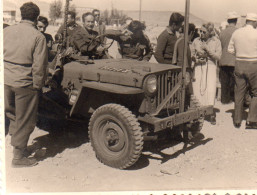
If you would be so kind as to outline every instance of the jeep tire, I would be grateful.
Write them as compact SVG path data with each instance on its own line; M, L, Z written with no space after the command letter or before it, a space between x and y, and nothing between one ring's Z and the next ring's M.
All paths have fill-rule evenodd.
M136 117L128 109L123 106L116 104L107 104L102 106L95 110L90 119L89 126L89 137L94 151L98 160L108 166L120 169L124 169L130 167L137 161L141 154L143 147L143 135L142 130L138 121Z

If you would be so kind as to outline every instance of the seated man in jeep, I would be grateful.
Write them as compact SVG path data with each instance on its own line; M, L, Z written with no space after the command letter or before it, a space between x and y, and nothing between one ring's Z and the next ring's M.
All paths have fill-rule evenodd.
M125 58L149 61L152 55L153 51L149 40L147 36L143 32L145 26L141 22L137 21L132 21L126 30L123 31L119 30L106 30L105 34L100 36L105 36L108 38L116 40L119 43L120 47L119 51L124 59ZM91 59L101 59L110 58L110 57L106 49L101 44L101 38L97 32L93 30L95 22L94 21L95 19L92 13L89 12L82 15L83 24L84 28L78 29L73 35L70 39L76 54L77 53L84 56L88 56Z
M95 22L95 20L94 16L91 12L87 12L82 15L83 24L84 28L79 29L75 32L73 34L70 39L71 43L71 45L74 49L76 53L80 53L80 55L87 56L92 59L98 59L107 58L104 52L104 48L101 45L101 41L98 35L98 32L93 30Z
M121 31L113 30L108 30L107 35L106 33L107 38L113 39L117 41L119 46L119 53L121 54L122 58L131 59L135 59L141 61L141 60L148 61L149 61L153 53L153 49L151 45L150 41L146 34L142 31L145 29L145 25L139 21L135 20L128 25L127 29L125 29L123 33Z

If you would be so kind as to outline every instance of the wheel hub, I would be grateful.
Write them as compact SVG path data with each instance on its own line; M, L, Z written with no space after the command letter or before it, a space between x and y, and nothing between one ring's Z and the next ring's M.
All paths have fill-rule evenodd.
M103 128L104 136L104 143L107 148L112 151L115 152L121 151L125 144L125 135L121 127L117 124L113 122L109 122L109 120Z

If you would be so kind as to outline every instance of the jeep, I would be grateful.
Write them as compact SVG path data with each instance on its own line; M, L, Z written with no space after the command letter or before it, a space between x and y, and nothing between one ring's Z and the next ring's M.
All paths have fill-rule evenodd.
M41 99L39 107L39 113L45 116L66 119L80 119L90 118L88 127L89 137L93 148L99 161L109 166L120 169L124 169L133 165L139 158L143 149L144 141L147 137L155 135L160 131L169 131L173 132L175 126L182 125L183 129L189 129L187 133L193 137L201 130L204 116L212 114L213 110L213 106L200 106L192 95L186 95L186 98L182 98L182 86L181 67L172 65L158 64L140 61L124 59L105 59L103 60L96 60L91 64L76 61L70 62L64 65L61 86L56 88L51 88L44 92ZM180 104L183 100L185 104L185 111L180 111ZM187 78L186 84L190 84L190 79Z

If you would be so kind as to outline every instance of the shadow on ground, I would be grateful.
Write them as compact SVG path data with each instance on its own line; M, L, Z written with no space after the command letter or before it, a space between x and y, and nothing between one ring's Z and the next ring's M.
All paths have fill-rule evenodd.
M47 158L56 156L58 153L62 153L65 149L70 148L76 148L89 141L88 136L88 131L87 122L81 123L82 122L64 121L60 121L42 118L41 119L37 126L42 130L46 130L49 134L44 135L37 137L32 141L32 145L28 146L28 150L34 153L35 151L35 157L39 160L43 160Z
M245 110L248 108L244 108L242 116L242 120L246 120L248 116L248 112ZM231 113L232 115L231 116L232 120L234 118L235 110L234 109L230 109L225 112L227 113Z
M144 146L143 153L139 159L134 165L127 169L130 170L135 170L144 168L148 166L149 164L149 159L160 160L162 164L167 162L168 161L178 157L179 155L184 154L189 151L199 146L207 144L208 142L213 140L213 138L205 138L203 134L200 133L195 137L188 142L183 142L180 138L170 134L171 133L163 133L158 140L154 141L149 141L145 142ZM182 143L184 144L182 149L178 150L172 154L168 154L162 151L163 150L177 145L181 143ZM156 154L160 157L155 157L157 156L154 154ZM145 154L148 153L150 154Z

